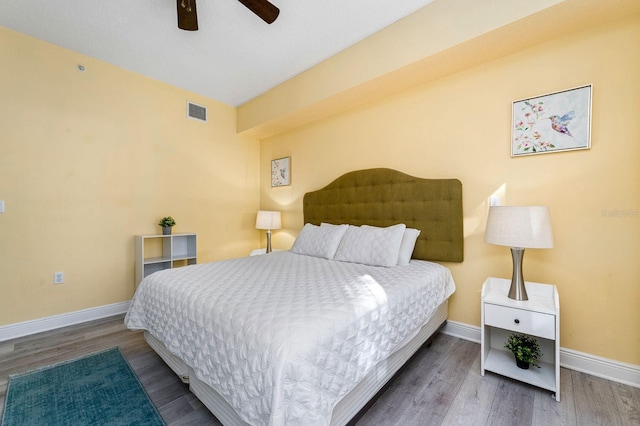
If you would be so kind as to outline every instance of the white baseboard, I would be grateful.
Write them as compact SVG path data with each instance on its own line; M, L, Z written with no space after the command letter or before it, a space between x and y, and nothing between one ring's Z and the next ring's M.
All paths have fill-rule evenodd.
M627 385L640 388L640 366L608 359L585 353L560 347L560 366L569 369L586 373L591 375ZM471 341L476 343L480 343L481 335L480 327L470 325L463 323L448 320L446 325L441 331L445 334Z
M612 360L581 352L560 347L560 365L567 368L635 387L640 387L640 366L635 365Z
M0 326L0 342L16 338L63 327L90 321L120 314L126 313L129 307L130 301L126 301L113 304L96 307L68 313L2 326Z
M480 344L481 342L481 335L480 328L476 326L469 325L464 323L448 320L445 326L441 331L445 334L449 335Z

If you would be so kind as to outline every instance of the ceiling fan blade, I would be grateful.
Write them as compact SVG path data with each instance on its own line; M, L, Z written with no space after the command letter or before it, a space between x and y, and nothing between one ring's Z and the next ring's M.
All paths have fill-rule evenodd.
M178 27L181 29L191 31L197 31L198 27L196 5L196 0L177 0L177 7Z
M280 11L275 5L266 0L237 0L240 2L268 24L270 24L274 22L278 16Z

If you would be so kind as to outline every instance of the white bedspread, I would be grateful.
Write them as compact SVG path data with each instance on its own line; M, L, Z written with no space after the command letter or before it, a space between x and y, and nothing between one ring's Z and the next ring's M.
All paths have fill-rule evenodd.
M371 367L394 352L402 342L427 320L437 307L454 292L455 286L450 271L441 265L422 261L411 261L410 265L391 268L375 267L299 255L285 251L264 255L203 264L157 272L144 279L138 288L125 319L126 326L131 329L145 329L194 369L196 376L220 393L247 423L257 425L328 425L334 405L363 378Z

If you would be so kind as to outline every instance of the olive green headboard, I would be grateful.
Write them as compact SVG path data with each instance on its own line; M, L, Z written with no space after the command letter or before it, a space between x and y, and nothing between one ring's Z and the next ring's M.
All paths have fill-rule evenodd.
M361 225L365 224L384 227L404 222L407 227L421 230L413 255L414 259L457 262L463 262L463 239L462 184L458 179L427 179L415 177L391 169L377 168L350 172L338 178L322 189L305 194L303 201L304 222L315 224L326 223Z

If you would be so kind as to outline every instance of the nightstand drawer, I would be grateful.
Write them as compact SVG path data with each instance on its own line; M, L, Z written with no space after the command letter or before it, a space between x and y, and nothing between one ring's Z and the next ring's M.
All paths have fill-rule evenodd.
M555 339L555 316L553 315L496 305L485 303L484 307L485 325L497 327L549 339Z

